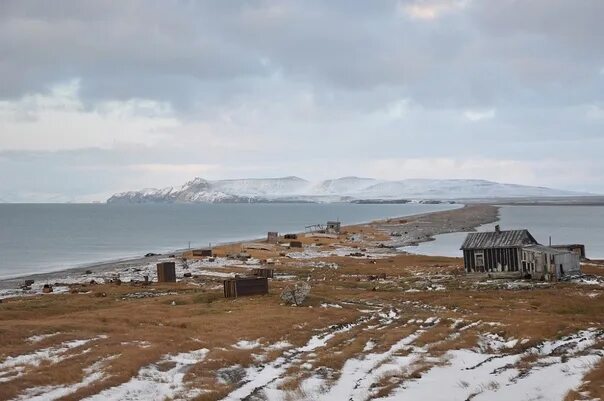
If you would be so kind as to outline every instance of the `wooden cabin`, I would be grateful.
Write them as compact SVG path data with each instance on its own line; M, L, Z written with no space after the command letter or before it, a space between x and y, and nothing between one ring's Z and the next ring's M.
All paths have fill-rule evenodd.
M539 244L527 229L519 230L502 231L497 225L494 232L483 232L469 233L461 247L464 257L464 265L466 273L517 272L520 276L522 257L522 249L527 246Z
M267 243L272 244L276 244L278 241L279 237L278 232L268 232L267 235Z
M494 232L481 232L468 234L461 248L463 252L465 272L469 274L484 274L494 277L522 277L540 280L555 281L559 280L563 277L580 274L580 254L571 250L544 246L538 243L527 229L519 230L502 231L497 225Z
M341 223L338 221L328 221L326 225L326 227L325 232L329 234L339 234L341 229Z

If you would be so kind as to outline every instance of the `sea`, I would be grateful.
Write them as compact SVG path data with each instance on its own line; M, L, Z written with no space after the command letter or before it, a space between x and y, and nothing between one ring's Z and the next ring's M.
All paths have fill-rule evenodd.
M439 204L362 204L340 203L323 204L305 203L270 203L266 204L24 204L0 204L0 279L40 273L46 273L108 261L140 257L147 253L163 253L175 250L264 237L268 231L289 232L304 232L306 226L324 223L329 220L340 220L343 225L360 223L379 219L452 209L463 205Z
M585 244L587 257L593 259L604 259L604 206L577 206L573 205L555 206L537 205L539 206L500 206L499 222L480 226L477 231L493 231L496 224L500 225L502 230L522 229L527 228L538 242L544 245L553 244L571 244L576 243ZM434 241L423 243L415 247L404 247L404 251L426 255L454 256L461 257L460 247L467 234L462 232L437 235Z

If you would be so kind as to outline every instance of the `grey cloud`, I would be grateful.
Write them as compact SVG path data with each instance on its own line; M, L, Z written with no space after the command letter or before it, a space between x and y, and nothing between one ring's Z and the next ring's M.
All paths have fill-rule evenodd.
M509 159L534 162L565 153L565 162L598 161L604 145L602 136L604 121L590 107L602 107L604 89L603 4L601 0L467 1L432 20L421 20L405 14L404 5L430 6L447 0L419 1L264 1L53 1L0 1L0 100L11 101L32 93L44 93L57 83L80 79L80 100L92 111L104 100L153 99L170 105L181 126L163 129L169 139L156 146L126 148L119 143L110 149L87 149L65 152L0 152L0 190L8 191L29 181L52 194L50 182L62 185L68 194L136 187L138 171L127 171L116 178L111 166L125 169L132 164L220 164L224 174L279 175L289 165L286 175L312 171L306 164L310 159L319 169L332 168L332 156L337 153L343 174L355 168L357 158L366 160L439 157ZM493 118L472 122L463 117L468 111L493 110ZM201 138L199 123L222 146L206 145ZM543 185L568 185L551 177ZM54 179L41 179L40 171ZM66 175L74 179L61 182Z
M594 95L601 88L593 62L603 62L602 50L593 47L594 41L604 33L595 16L602 15L602 2L586 1L578 3L558 2L554 8L549 2L520 3L515 1L489 2L468 2L467 9L436 22L417 21L400 14L399 2L280 2L258 1L234 2L129 2L125 3L87 2L32 3L25 1L4 2L0 26L0 47L2 55L0 97L12 97L42 88L45 84L77 76L82 78L82 94L88 98L120 98L143 97L167 99L184 108L199 100L207 101L203 94L229 93L234 96L246 90L246 80L278 74L316 86L363 93L381 86L390 86L430 107L496 104L521 97L529 103L531 92L552 94L546 98L562 101L560 93L575 87ZM560 10L571 16L560 23ZM577 101L573 95L566 101Z

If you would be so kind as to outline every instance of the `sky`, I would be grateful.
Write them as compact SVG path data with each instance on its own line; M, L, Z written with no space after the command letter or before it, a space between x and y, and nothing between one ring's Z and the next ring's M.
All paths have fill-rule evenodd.
M317 180L352 175L385 179L426 178L475 178L604 194L604 0L475 0L191 1L52 1L4 0L0 2L0 201L27 202L102 201L115 192L151 187L177 186L197 176L209 179L294 176Z

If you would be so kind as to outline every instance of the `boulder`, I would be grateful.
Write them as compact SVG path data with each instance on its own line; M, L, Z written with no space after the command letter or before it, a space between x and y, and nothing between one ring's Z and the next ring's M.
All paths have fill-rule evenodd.
M306 282L299 281L292 285L288 286L282 291L281 296L281 300L287 304L299 306L303 304L304 300L310 295L311 285Z

